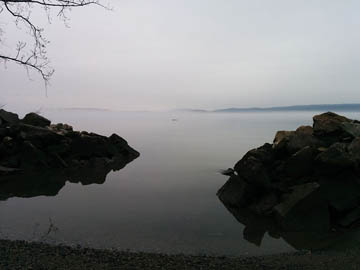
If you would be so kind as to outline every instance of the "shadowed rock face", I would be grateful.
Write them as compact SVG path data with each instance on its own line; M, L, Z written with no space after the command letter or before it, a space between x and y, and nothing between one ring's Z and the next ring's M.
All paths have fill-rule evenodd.
M4 181L2 176L17 173L21 171L30 172L38 170L53 169L80 168L101 165L109 165L109 166L120 161L125 164L138 157L139 153L128 145L127 141L115 134L108 137L103 136L93 133L74 131L72 127L66 124L51 124L51 121L35 113L28 113L23 119L19 119L16 114L0 110L0 182Z
M97 163L94 161L87 166L79 168L53 169L54 170L35 171L28 173L19 173L11 175L2 176L2 180L0 183L0 200L6 200L13 197L18 197L27 198L39 196L56 196L60 190L64 187L67 181L73 183L81 183L82 185L97 184L102 184L105 182L107 174L112 171L116 171L125 167L131 161L125 162L123 160L119 159L114 161L110 164L106 163Z
M234 167L235 172L217 194L219 198L230 212L236 217L238 221L246 225L244 232L244 238L259 245L263 235L267 232L275 237L282 237L297 249L320 248L327 247L341 235L346 235L357 230L360 219L360 125L358 121L349 119L334 113L329 112L314 116L314 126L301 126L295 131L278 131L272 144L265 144L260 147L249 151Z

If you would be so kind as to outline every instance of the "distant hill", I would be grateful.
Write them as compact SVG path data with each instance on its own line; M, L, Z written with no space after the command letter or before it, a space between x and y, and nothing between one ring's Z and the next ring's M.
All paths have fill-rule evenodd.
M263 107L241 108L230 108L215 110L212 112L250 112L273 111L360 111L360 104L317 104L313 105L297 105L291 106L273 107L261 108Z
M212 111L200 109L199 109L184 108L180 109L175 109L170 111L173 112L196 112L203 113L212 112Z
M230 113L245 112L270 112L293 111L316 111L323 112L327 111L344 112L353 112L360 111L360 103L355 103L351 104L324 104L302 105L285 106L271 107L259 107L237 108L236 107L230 108L220 109L214 110L192 109L177 109L172 111L177 112L189 112L210 113L215 113L213 112L219 113L226 112Z
M111 111L111 110L103 108L97 108L93 107L95 108L89 107L67 107L65 108L61 108L61 110L76 111Z

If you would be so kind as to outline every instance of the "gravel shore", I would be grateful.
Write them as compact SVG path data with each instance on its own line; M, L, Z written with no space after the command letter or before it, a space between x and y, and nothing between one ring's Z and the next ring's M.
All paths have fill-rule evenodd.
M324 269L328 270L333 269L360 269L360 259L358 251L351 251L344 253L294 253L256 257L223 257L205 256L171 255L144 253L137 253L109 250L104 250L84 248L76 248L65 246L52 246L41 243L30 243L22 241L18 241L0 240L0 270L15 270L19 269L36 270L64 269L109 269L113 270L118 269L127 269L131 270L140 269L202 269L206 270L219 269L303 269Z

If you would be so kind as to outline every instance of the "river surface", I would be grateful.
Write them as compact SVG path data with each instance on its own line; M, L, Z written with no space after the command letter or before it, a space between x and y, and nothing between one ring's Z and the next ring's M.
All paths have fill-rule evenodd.
M221 255L258 255L294 251L293 247L284 240L273 238L266 234L260 247L243 239L243 225L237 222L217 198L216 192L228 179L217 171L231 167L249 150L266 142L271 142L277 130L293 130L302 125L312 124L313 112L222 113L179 113L127 112L64 110L45 110L41 114L53 121L71 124L75 130L88 130L104 135L116 133L125 138L131 146L140 152L141 156L119 171L108 173L105 183L86 185L68 183L54 196L39 196L28 198L20 198L14 197L0 202L0 238L32 240L74 245L78 244L99 248L117 248L123 250L154 252ZM360 119L360 113L341 113L349 117Z

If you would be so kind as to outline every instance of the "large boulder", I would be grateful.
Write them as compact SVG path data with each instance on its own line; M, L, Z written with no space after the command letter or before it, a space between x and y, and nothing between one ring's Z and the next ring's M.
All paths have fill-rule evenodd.
M273 148L278 151L286 151L286 149L290 139L294 133L294 131L277 131L277 133L275 135L273 142Z
M274 207L274 211L278 222L280 226L283 230L295 232L300 231L330 231L330 216L328 210L328 206L325 200L318 195L320 194L319 189L320 185L317 183L308 183L301 185L295 186L291 188L291 193L283 195L282 202Z
M341 133L343 129L343 123L349 123L352 121L351 120L343 116L338 115L332 112L328 112L319 115L315 115L313 118L314 124L313 122L313 126L314 134L317 136L322 136L331 134L335 134L339 132Z
M267 170L268 165L272 162L273 156L273 150L271 144L266 144L256 149L250 150L240 161L235 164L234 169L241 178L245 181L254 185L258 186L258 188L266 188L270 187L271 183L268 175Z
M342 125L342 130L349 135L355 138L360 136L360 124L355 122L343 122Z
M290 157L285 163L285 165L284 169L287 175L297 178L305 176L311 174L311 172L315 169L314 166L315 165L313 161L314 158L318 152L319 151L315 148L310 146L305 146L305 147L301 149L292 155Z
M340 143L338 142L333 144L328 148L317 156L315 160L321 164L324 171L332 172L332 171L346 168L353 167L355 164L355 160L352 155L349 154L347 148L348 148L348 144L344 143Z
M349 142L355 137L359 136L360 129L360 125L358 122L336 114L331 112L328 112L323 114L317 115L313 117L314 122L313 127L315 136L323 141L326 146L328 146L336 142Z
M274 207L275 212L276 211L277 215L283 218L284 217L300 202L305 199L314 192L320 187L318 183L309 183L305 184L291 187L290 192L283 195L282 202Z
M313 128L310 126L301 126L295 131L278 131L275 136L273 143L273 148L278 152L288 154L293 154L303 148L307 146L315 147L319 147L323 145L323 143L313 135Z
M231 207L241 207L239 208L246 207L254 199L256 191L254 187L250 185L238 176L234 175L229 178L229 179L225 185L217 192L217 195L223 203Z
M0 109L0 125L3 124L15 124L19 122L19 118L17 114Z
M22 120L23 123L29 125L35 126L44 127L50 126L51 122L51 121L40 115L32 112L25 115L25 116Z
M116 149L114 145L110 143L107 137L95 134L86 134L82 133L79 138L75 138L70 142L71 156L74 157L87 158L92 156L99 157L103 156L110 157L116 154Z

